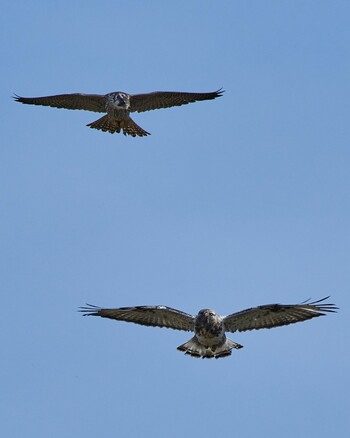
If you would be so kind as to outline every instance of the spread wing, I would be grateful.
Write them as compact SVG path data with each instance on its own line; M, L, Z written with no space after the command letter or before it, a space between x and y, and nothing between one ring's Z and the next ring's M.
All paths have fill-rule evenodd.
M148 306L126 307L111 309L105 309L87 304L86 307L81 307L80 311L84 313L84 316L91 315L134 323L147 326L164 327L179 330L190 331L194 331L194 317L191 315L169 307L163 306Z
M84 94L77 93L73 94L64 94L51 96L28 98L22 97L14 94L15 101L26 104L48 106L57 108L61 108L73 110L84 110L96 112L106 112L105 105L105 98L103 95L89 94Z
M305 302L297 305L284 305L278 304L264 305L248 309L229 315L224 318L225 330L229 332L243 331L266 328L271 328L290 324L325 315L325 312L335 312L338 308L333 304L322 303L330 297L327 297L320 300L309 303Z
M129 110L132 112L142 112L157 109L178 106L198 101L209 100L222 96L224 90L220 89L213 92L205 93L172 92L165 92L157 91L152 93L131 95L130 98L130 106Z

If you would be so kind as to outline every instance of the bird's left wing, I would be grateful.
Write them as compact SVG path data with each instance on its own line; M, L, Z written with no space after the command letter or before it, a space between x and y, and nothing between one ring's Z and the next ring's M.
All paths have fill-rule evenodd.
M224 318L225 330L229 332L243 331L266 328L271 328L290 324L325 315L325 312L336 312L337 308L334 304L322 303L330 297L327 297L320 300L308 303L306 302L295 305L284 305L278 304L264 305L248 309L229 315Z
M87 304L86 307L81 307L80 311L84 313L84 316L89 315L97 316L139 324L141 325L170 328L178 330L193 331L194 327L194 317L191 315L169 307L163 306L146 306L126 307L110 309L101 308Z
M132 112L141 112L163 108L178 106L198 101L209 100L222 96L223 90L220 89L213 92L205 93L176 92L165 92L157 91L152 93L131 95L130 98L130 106L129 110Z
M73 110L84 110L96 112L106 112L105 105L105 98L103 95L74 93L75 94L65 94L49 96L39 97L22 97L14 94L15 101L26 104L39 105L44 106L48 106L57 108L61 108Z

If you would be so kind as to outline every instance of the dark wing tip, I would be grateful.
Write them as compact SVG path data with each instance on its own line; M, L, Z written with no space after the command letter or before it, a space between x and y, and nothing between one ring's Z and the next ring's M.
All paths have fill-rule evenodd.
M338 311L339 309L336 305L332 303L328 303L320 304L330 298L330 296L328 296L321 299L314 301L310 302L310 298L307 300L301 303L301 305L304 304L316 307L318 311L323 312L333 313L337 313L337 309Z
M222 86L221 88L213 92L216 94L216 97L221 97L225 91Z
M16 102L22 102L22 99L24 99L20 96L14 93L12 97Z
M82 312L83 314L83 316L89 316L94 315L94 316L98 315L98 314L101 309L100 307L87 303L86 304L86 305L82 307L79 307L78 312Z

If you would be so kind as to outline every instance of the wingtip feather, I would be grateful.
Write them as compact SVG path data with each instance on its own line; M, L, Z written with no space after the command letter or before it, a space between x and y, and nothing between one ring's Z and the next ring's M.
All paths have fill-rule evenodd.
M98 315L99 310L101 310L101 308L97 306L87 303L83 306L78 308L78 312L84 313L83 314L82 316L94 316Z

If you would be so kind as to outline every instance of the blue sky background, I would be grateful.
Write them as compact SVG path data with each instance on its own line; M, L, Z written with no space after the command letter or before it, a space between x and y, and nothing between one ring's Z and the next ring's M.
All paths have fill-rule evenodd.
M1 67L0 76L2 138L0 184L1 291L2 297L0 423L0 436L45 438L114 436L125 437L234 436L246 437L347 436L350 430L349 404L350 210L350 126L350 3L346 1L229 1L219 2L109 1L61 2L4 0L0 20ZM329 296L340 308L340 313L284 328L230 335L246 348L221 361L196 360L178 353L175 348L189 338L188 333L144 327L80 315L76 309L87 302L106 307L163 304L194 314L205 306L226 314L259 304L292 303ZM227 91L221 99L181 107L133 115L136 123L153 134L146 138L130 138L89 129L84 125L98 118L98 114L21 105L13 101L10 95L35 96L74 92L101 93L120 90L135 93L159 90L210 91L222 87Z

